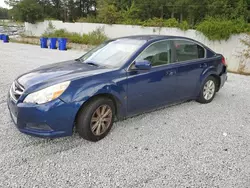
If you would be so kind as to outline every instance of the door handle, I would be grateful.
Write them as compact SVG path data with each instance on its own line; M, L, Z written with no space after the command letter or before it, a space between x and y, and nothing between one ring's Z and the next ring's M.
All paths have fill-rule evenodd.
M172 76L176 74L176 71L174 70L170 70L172 71L167 71L165 75L168 76Z
M208 66L207 63L202 63L201 65L200 63L200 68L206 68Z

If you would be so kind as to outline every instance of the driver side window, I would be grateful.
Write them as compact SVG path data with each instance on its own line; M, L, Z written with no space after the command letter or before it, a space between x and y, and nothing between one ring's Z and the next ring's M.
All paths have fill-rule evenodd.
M172 63L171 43L170 41L169 41L162 41L154 43L147 48L137 57L136 61L141 61L146 60L150 61L153 67L156 66L164 65Z

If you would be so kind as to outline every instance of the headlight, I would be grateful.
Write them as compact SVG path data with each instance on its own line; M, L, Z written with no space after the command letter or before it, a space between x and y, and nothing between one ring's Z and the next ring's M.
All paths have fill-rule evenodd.
M51 86L36 92L30 94L25 98L24 103L32 103L41 104L49 102L57 98L66 90L70 83L70 81L66 81L68 82L65 82Z

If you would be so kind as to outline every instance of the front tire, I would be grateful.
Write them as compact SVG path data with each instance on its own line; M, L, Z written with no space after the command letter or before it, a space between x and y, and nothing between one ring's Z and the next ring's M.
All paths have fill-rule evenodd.
M113 102L110 98L101 97L88 102L79 112L76 121L76 127L77 131L81 137L87 140L94 142L96 142L102 139L107 136L113 125L115 114L115 107Z
M214 99L217 89L218 85L217 86L217 81L214 76L209 76L205 81L201 89L199 96L197 100L199 103L206 104L212 102L213 98Z

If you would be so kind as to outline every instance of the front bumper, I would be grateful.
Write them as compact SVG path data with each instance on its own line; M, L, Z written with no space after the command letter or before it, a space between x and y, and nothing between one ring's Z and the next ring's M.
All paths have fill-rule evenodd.
M68 136L72 135L74 125L75 117L79 108L80 104L68 104L59 99L50 102L45 104L39 105L33 104L19 103L15 103L8 95L8 100L7 102L11 117L16 126L20 132L31 135L39 137L47 137L51 138Z

